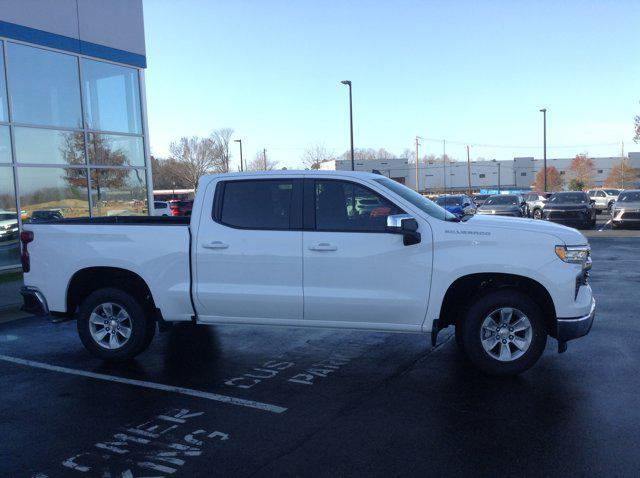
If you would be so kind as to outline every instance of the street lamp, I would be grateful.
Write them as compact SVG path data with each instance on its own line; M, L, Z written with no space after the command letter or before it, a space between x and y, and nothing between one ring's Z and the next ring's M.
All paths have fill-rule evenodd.
M353 125L352 102L352 82L349 80L344 80L340 82L345 85L348 85L349 89L349 100L350 122L350 130L351 152L351 170L353 171L355 170L354 157L354 148L353 129Z
M243 161L242 144L242 140L240 139L236 139L238 140L234 140L234 142L238 142L239 143L240 153L240 170L242 173L243 169Z
M547 157L546 134L546 112L548 111L544 108L539 110L539 111L543 113L543 151L544 183L544 192L547 192Z

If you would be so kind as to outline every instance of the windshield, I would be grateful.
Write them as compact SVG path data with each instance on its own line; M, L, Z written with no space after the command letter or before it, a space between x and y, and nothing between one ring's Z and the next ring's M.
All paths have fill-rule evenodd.
M382 178L373 180L397 194L410 203L422 211L435 218L443 220L457 220L456 216L430 200L419 194L413 190L395 181L388 178Z
M498 196L492 196L485 201L484 205L519 205L518 198L517 196L505 195Z
M8 220L17 219L17 218L16 214L6 213L0 213L0 220L5 221L3 220Z
M461 206L462 204L462 198L457 196L442 196L437 198L436 203L437 204L444 207L445 206Z
M551 196L549 200L550 203L565 203L584 204L588 202L588 196L583 193L559 193Z
M620 191L616 189L605 189L604 191L609 195L613 195L615 196L621 193L620 192Z
M628 192L622 192L618 198L617 202L640 202L640 191L632 191Z

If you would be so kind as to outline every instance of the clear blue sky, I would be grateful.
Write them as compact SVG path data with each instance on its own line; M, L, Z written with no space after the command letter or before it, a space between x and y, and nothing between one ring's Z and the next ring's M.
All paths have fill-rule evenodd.
M640 114L640 0L549 1L326 1L228 0L206 1L144 0L148 65L146 79L151 148L154 154L166 157L169 142L183 135L207 135L213 128L232 127L243 141L245 157L265 147L271 157L287 167L299 166L302 153L310 144L321 143L338 155L349 148L347 87L340 84L343 79L353 80L355 147L383 147L399 155L406 148L411 148L416 135L471 143L471 157L510 159L516 156L542 156L542 107L547 107L549 157L568 157L584 151L595 156L619 156L621 140L627 151L640 151L640 145L632 143L634 114ZM420 154L441 154L443 144L424 140ZM466 159L463 145L450 144L446 152L458 159ZM554 147L580 144L572 149ZM486 147L479 144L520 147ZM239 157L234 146L234 166Z

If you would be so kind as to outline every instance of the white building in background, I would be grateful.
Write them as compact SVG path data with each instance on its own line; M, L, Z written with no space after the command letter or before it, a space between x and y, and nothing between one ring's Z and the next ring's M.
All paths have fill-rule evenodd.
M471 178L471 188L476 191L483 189L524 190L530 189L535 179L537 172L543 169L543 160L530 157L517 157L512 160L494 161L471 161L470 169L465 161L454 161L444 165L440 162L431 161L419 164L418 172L419 190L424 192L450 190L465 190L469 188L469 168ZM404 158L379 160L355 160L355 169L360 171L377 172L415 189L416 181L416 171L415 164ZM612 167L621 161L621 157L598 157L591 158L594 164L594 186L602 186ZM574 158L547 158L547 167L554 167L559 171L561 176L568 178L569 167ZM320 170L351 170L351 163L349 159L337 159L321 163ZM631 167L640 170L640 152L633 152L628 155Z

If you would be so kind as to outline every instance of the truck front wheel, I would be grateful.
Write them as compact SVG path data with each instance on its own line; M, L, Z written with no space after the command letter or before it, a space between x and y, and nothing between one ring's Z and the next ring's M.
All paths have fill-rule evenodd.
M493 375L515 375L527 370L537 362L544 350L547 338L545 323L541 310L528 296L514 289L504 289L490 292L482 296L470 306L462 322L458 325L461 329L460 334L465 352L474 365L483 372Z
M113 361L123 361L133 358L147 348L155 332L155 322L145 314L145 310L133 296L121 290L113 288L104 288L95 291L85 298L80 307L77 322L78 333L85 348L93 355L104 360Z

